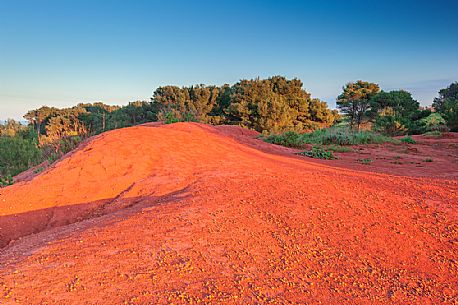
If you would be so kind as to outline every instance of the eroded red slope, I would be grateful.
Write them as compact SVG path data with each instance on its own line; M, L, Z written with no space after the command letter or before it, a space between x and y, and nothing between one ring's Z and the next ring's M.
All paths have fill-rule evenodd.
M113 131L100 135L46 172L31 180L0 190L0 243L3 248L0 258L0 287L3 291L2 302L74 304L171 303L228 303L241 304L264 303L336 304L409 303L436 304L457 301L457 180L409 178L345 170L286 156L284 150L252 140L249 132L233 127L214 127L185 123L162 126L141 126Z

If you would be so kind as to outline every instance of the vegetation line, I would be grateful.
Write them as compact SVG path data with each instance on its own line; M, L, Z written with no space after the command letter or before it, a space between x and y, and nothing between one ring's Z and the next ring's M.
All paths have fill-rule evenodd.
M13 120L0 124L0 187L13 184L13 176L46 160L51 163L78 146L81 141L90 136L109 130L155 121L162 121L169 124L177 122L193 121L211 124L228 124L237 125L261 132L265 141L291 147L302 147L306 144L315 144L315 148L304 154L326 157L328 152L346 150L345 145L397 142L392 136L411 134L426 134L430 136L440 136L442 132L449 130L458 131L458 82L452 83L448 88L442 89L430 108L422 109L409 92L401 90L385 92L376 84L363 81L348 83L336 100L339 111L329 109L325 102L310 96L299 79L290 79L280 76L274 76L267 79L242 80L233 85L213 86L199 85L187 87L165 86L156 89L150 101L136 101L124 106L110 106L102 103L80 104L74 107L61 109L45 106L28 112L23 116L29 123L25 126ZM413 138L405 137L402 142L413 143Z

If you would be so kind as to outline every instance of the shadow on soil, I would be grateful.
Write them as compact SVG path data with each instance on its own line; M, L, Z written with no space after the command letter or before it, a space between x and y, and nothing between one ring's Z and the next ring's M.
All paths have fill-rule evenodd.
M19 262L46 244L95 227L105 227L124 220L140 212L144 209L166 204L190 204L186 200L192 196L189 191L190 185L185 188L162 196L133 197L120 199L114 198L85 203L50 208L10 215L0 217L0 265L10 265Z

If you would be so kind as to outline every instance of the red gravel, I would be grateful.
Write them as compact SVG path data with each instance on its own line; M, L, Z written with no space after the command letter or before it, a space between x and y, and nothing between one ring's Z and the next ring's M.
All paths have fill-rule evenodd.
M370 166L357 163L357 153L343 154L337 161L317 161L292 155L294 151L255 140L256 133L230 126L212 127L194 123L179 123L170 125L146 125L112 131L99 135L50 168L31 179L0 190L0 303L41 304L381 304L457 304L458 215L457 211L456 146L450 146L450 155L431 156L434 162L416 164L391 164L384 167L384 159L376 159ZM453 144L456 138L425 141L418 144L393 148L414 147L418 152L405 154L405 158L423 158L422 151L431 154L443 145ZM366 148L374 159L392 147ZM393 175L375 172L391 172L396 166L409 168L406 175L400 170Z

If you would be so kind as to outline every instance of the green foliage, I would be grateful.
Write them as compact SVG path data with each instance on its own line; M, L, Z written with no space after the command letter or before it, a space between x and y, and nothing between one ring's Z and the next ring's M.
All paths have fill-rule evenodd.
M451 84L450 83L449 87L439 90L439 97L434 99L433 106L436 110L436 111L442 115L446 122L448 127L453 131L458 131L458 82L455 82Z
M313 132L300 134L295 132L288 132L281 134L268 136L263 138L264 141L274 144L277 144L289 147L302 147L306 144L333 145L347 145L372 144L390 142L394 143L397 142L395 139L376 133L368 131L359 131L359 132L343 128L327 128L325 129L317 130Z
M53 107L43 107L28 112L24 117L29 121L29 125L35 130L36 136L39 140L40 145L51 143L59 139L67 137L78 136L85 137L113 129L136 125L155 120L156 118L155 110L151 102L140 101L130 102L127 106L120 107L118 106L112 106L101 103L87 104L79 104L75 107L58 109Z
M432 131L436 131L443 132L448 130L445 119L438 113L433 113L428 116L428 117L423 118L418 122L420 122L424 132Z
M416 144L416 142L412 137L408 136L407 136L401 139L402 144L403 143L412 144Z
M27 127L16 121L12 119L8 119L5 123L6 124L0 124L0 136L14 137L18 134L25 132L26 132L27 128Z
M2 177L0 175L0 188L8 186L13 184L14 183L13 178L11 175L9 175Z
M325 129L319 130L303 135L303 141L309 144L319 144L328 145L330 144L345 145L372 144L376 143L393 142L393 139L373 132L367 131L354 131L347 129L327 128L329 129Z
M375 131L384 134L392 136L401 135L407 133L408 129L408 123L406 119L398 116L390 115L384 116L378 115L375 120L374 124L372 128Z
M38 168L33 171L35 175L36 174L43 172L45 169L45 167L40 167Z
M368 112L369 117L374 121L373 129L381 133L394 136L395 135L402 135L419 129L417 122L416 122L423 113L419 110L419 103L415 100L414 100L409 92L402 90L386 92L382 91L373 97L370 101L370 108Z
M276 134L270 135L262 139L265 141L269 143L280 145L288 147L301 147L305 144L302 139L302 135L293 131L289 131L282 134Z
M330 125L339 118L337 111L333 111L328 108L326 103L316 99L311 99L310 95L302 87L302 82L297 79L289 80L280 76L275 76L268 79L241 80L233 86L225 85L221 87L200 85L188 87L165 86L159 88L154 92L152 100L156 110L158 120L167 121L166 115L171 112L180 121L189 121L188 115L192 115L192 121L215 124L235 124L262 132L273 133L291 130L300 131L311 130Z
M197 86L185 87L169 86L159 87L153 94L152 102L157 115L157 120L167 120L166 117L170 112L179 121L183 122L188 121L196 121L206 123L217 121L219 122L223 121L221 118L223 109L220 103L227 103L226 99L228 94L226 86L221 88L215 86L195 85ZM213 116L219 116L219 119L214 120Z
M192 113L181 114L177 115L177 113L173 111L170 111L166 113L164 117L164 123L167 124L171 124L179 122L195 122L197 121L195 117Z
M292 130L301 132L316 129L325 126L330 126L338 117L337 112L329 110L325 104L317 99L311 99L310 94L302 88L302 82L297 79L288 80L284 77L276 76L271 78L263 80L258 79L250 80L243 80L233 86L233 92L231 96L231 104L228 109L227 112L235 122L248 128L254 129L260 132L278 133Z
M365 121L367 116L367 112L370 107L370 100L381 90L377 84L359 80L354 83L348 83L343 89L343 93L338 96L337 101L337 105L341 112L347 115L350 120L350 127L359 131L361 126Z
M0 137L0 177L14 176L27 169L41 162L42 158L42 154L36 143L34 141L17 136L13 137Z
M347 146L338 145L334 144L330 144L332 145L324 145L319 147L321 147L325 150L335 152L343 153L348 152L352 152L353 150Z
M442 136L442 133L440 131L436 130L434 131L429 131L424 133L423 135L426 136L434 137L438 137Z
M332 151L327 151L322 148L323 147L313 146L311 150L309 151L304 151L297 154L302 155L313 158L329 160L333 159L337 159L334 155Z
M178 122L179 122L179 120L172 111L170 111L166 113L165 118L165 124L172 124Z
M372 159L368 158L364 158L362 159L358 159L358 161L362 164L366 165L370 165L373 161Z
M371 108L369 112L372 117L378 115L393 115L403 117L410 117L414 115L419 109L419 103L411 97L411 93L404 90L397 90L388 92L382 91L374 96L370 101Z
M44 160L48 160L51 163L59 159L66 154L71 151L78 147L81 142L82 142L83 138L79 136L67 136L48 143L42 145L41 149L43 156Z

